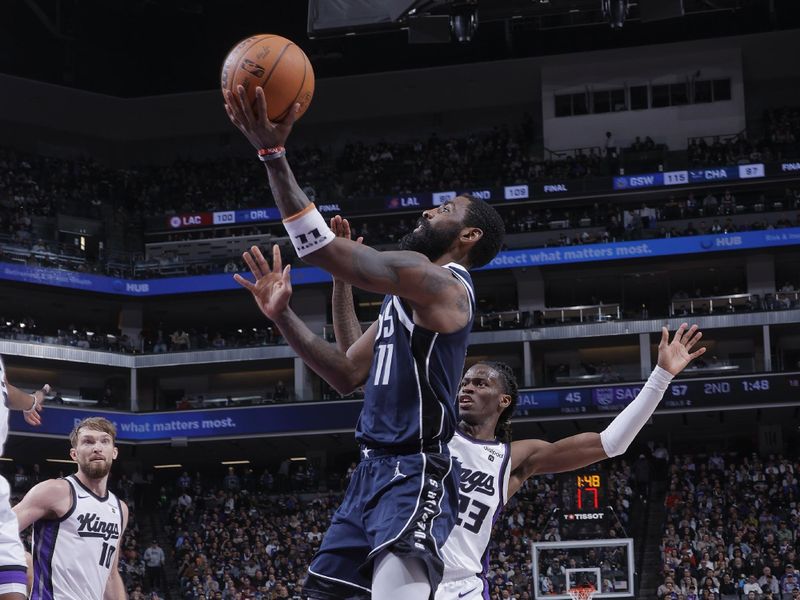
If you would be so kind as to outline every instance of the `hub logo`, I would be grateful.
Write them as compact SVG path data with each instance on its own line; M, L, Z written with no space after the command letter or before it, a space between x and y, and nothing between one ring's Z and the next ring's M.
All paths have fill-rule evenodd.
M715 245L718 247L731 247L740 246L743 244L743 240L741 236L731 236L727 237L715 238Z
M135 283L127 282L125 286L125 291L130 293L147 294L150 290L149 283Z
M169 221L170 227L175 228L180 228L181 226L181 221L180 217L176 216L172 216Z

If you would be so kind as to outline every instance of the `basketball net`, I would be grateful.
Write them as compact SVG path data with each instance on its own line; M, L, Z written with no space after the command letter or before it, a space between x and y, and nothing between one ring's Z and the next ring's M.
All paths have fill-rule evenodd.
M568 592L573 600L591 600L596 590L594 586L590 585L584 586L577 586L569 588Z

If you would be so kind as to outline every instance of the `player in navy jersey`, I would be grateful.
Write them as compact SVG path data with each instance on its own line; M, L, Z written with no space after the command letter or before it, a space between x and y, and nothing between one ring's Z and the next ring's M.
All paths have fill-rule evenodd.
M380 600L422 600L432 597L442 575L440 548L454 524L458 498L458 473L446 446L456 427L455 396L460 379L475 308L473 286L467 269L487 264L500 249L504 230L502 220L491 206L470 196L459 196L423 213L415 229L401 240L401 251L380 252L348 239L338 238L297 184L286 159L284 146L297 112L279 123L269 122L263 90L256 88L255 111L246 99L241 85L236 94L226 93L226 108L233 123L243 132L265 164L272 192L295 250L304 261L325 269L338 279L372 292L386 294L378 319L346 353L316 337L287 306L291 291L289 268L283 269L279 248L274 247L272 268L255 247L243 256L255 278L255 283L237 275L235 280L252 292L259 307L306 363L336 389L344 394L365 385L365 399L355 435L362 448L362 459L352 478L346 495L310 567L305 589L308 598L320 599L368 597L371 591Z

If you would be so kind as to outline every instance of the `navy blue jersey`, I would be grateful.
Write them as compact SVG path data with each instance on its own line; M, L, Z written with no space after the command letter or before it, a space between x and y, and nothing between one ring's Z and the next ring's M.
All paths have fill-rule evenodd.
M454 434L457 420L456 395L461 379L475 308L473 284L469 273L459 265L452 263L445 266L466 288L470 303L470 318L463 328L451 334L436 333L414 324L411 308L397 296L385 296L378 320L378 331L374 345L373 361L365 388L365 400L356 431L357 442L370 447L391 447L422 448L447 443Z

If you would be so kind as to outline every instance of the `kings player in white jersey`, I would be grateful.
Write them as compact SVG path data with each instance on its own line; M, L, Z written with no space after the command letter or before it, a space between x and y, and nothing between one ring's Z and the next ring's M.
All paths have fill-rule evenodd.
M0 600L24 600L27 596L26 558L23 546L20 540L16 516L10 506L10 487L6 479L0 476ZM34 426L42 424L40 414L45 396L49 391L48 384L33 394L29 394L8 383L6 372L2 357L0 357L0 395L2 399L0 406L0 457L7 438L9 409L22 410L27 423Z
M118 555L128 516L128 507L106 488L111 465L118 454L115 446L116 430L114 424L102 417L89 417L78 423L70 435L70 458L78 464L78 472L63 479L51 479L34 486L15 508L21 531L34 524L33 548L34 578L30 600L120 600L126 598L125 587L118 570Z
M437 589L435 600L476 600L489 598L489 586L485 574L488 567L488 548L492 527L507 500L518 491L526 479L536 474L565 472L584 467L607 458L623 454L655 410L673 377L682 371L691 360L704 353L705 349L691 350L702 336L695 325L689 328L683 323L670 343L667 329L663 328L656 367L638 395L601 433L583 433L565 438L554 443L534 439L511 442L508 423L516 404L517 386L512 370L506 364L486 362L476 363L464 375L458 395L459 423L457 433L449 443L450 451L461 463L459 516L442 550L445 568L442 582Z

